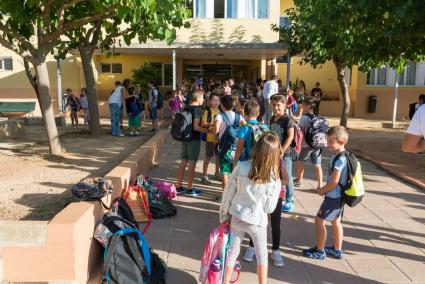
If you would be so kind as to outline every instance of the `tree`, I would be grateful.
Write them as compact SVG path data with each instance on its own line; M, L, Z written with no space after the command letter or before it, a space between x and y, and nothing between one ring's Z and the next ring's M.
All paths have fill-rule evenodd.
M142 91L146 93L148 90L148 85L147 85L149 81L159 82L158 78L162 78L159 70L155 68L149 63L146 62L146 63L139 68L137 69L132 70L133 74L133 81L141 85Z
M121 39L129 46L133 38L137 39L139 43L143 43L150 39L166 40L169 45L176 39L176 32L175 27L188 26L188 23L184 20L190 16L190 10L186 9L186 0L162 0L158 1L148 0L112 0L108 1L98 0L96 1L85 1L74 6L71 10L72 17L76 19L87 17L94 17L99 11L106 10L112 4L118 7L113 13L105 14L89 25L79 26L65 33L70 42L62 43L59 48L65 53L71 48L75 48L79 50L82 62L86 84L89 105L90 119L90 133L95 136L100 134L100 128L98 104L98 100L96 92L96 83L92 63L92 58L94 51L98 49L106 50L110 56L113 45L121 45Z
M424 2L419 0L403 1L389 1L385 0L367 1L363 0L359 1L342 0L338 1L326 0L294 0L295 7L287 10L291 25L280 29L274 25L274 29L281 31L281 40L287 43L291 54L302 54L302 63L310 63L314 68L328 61L332 61L336 67L337 77L344 102L341 117L340 124L346 126L350 107L350 100L344 71L346 67L350 68L357 64L362 71L388 64L400 72L407 61L418 60L424 52L424 30L421 25L424 21L421 12L424 8ZM407 13L411 16L406 17Z
M113 4L95 14L79 18L71 17L69 12L71 8L84 0L1 0L0 5L0 44L22 56L27 76L37 96L41 109L44 122L46 126L49 143L50 155L61 155L62 151L51 102L50 86L46 61L47 58L57 44L60 38L65 32L98 20L108 14L112 13L118 7ZM34 68L35 74L33 75L30 65ZM111 2L107 0L103 2Z

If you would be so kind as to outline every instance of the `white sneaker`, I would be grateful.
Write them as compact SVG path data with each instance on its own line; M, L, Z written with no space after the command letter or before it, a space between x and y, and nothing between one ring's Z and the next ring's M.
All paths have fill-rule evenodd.
M121 133L116 136L122 137L126 136L122 133Z
M284 265L283 257L280 254L279 250L273 250L271 254L271 258L273 261L273 265L277 267L283 267Z
M134 136L134 132L132 130L130 133L131 136Z
M242 259L247 262L253 262L255 258L255 251L253 247L248 247Z
M139 135L139 131L136 131L135 134L137 137Z

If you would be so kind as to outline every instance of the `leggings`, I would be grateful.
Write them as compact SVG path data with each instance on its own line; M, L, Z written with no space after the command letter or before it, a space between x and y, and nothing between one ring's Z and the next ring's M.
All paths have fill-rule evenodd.
M236 218L232 218L230 225L230 244L228 253L227 266L234 267L237 257L239 256L241 243L246 233L251 237L255 245L255 252L257 261L257 265L268 265L267 240L267 227L262 227L255 225L249 224L241 220Z
M280 244L280 238L281 232L280 230L281 216L282 198L279 198L275 209L271 214L271 222L272 242L272 250L279 250ZM254 242L253 244L252 239L250 239L250 244L249 242L250 247L254 247Z

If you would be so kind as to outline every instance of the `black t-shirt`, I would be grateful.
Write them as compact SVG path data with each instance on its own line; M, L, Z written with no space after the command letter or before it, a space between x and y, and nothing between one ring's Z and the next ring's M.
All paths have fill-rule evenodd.
M195 119L198 119L200 123L203 114L202 109L200 106L196 106L188 105L187 108L188 109L190 110L193 116L192 118L193 124ZM193 129L193 133L192 138L193 141L198 140L200 140L200 132L197 131Z
M322 92L321 88L313 88L311 92L311 96L315 98L316 98L317 101L321 101L320 100L322 96Z
M270 121L270 127L271 131L275 132L279 137L282 145L283 145L288 136L288 130L291 128L295 128L295 122L289 115L285 115L276 119L276 116L273 116ZM291 147L288 147L284 154L288 156L291 152Z

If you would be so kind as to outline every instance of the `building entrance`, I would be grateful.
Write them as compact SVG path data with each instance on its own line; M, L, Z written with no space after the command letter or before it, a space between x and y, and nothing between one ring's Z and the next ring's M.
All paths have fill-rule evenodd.
M184 71L184 75L185 79L189 81L194 78L196 78L201 75L203 76L205 80L213 79L215 81L222 80L230 78L234 78L236 82L240 82L244 78L248 78L248 64L185 64Z

